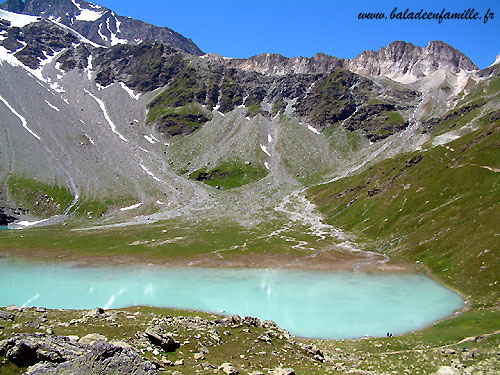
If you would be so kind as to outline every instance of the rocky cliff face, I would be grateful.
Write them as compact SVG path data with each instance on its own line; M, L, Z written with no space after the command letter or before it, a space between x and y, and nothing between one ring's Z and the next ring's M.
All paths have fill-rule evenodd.
M228 66L249 71L254 71L265 74L277 75L296 74L305 74L326 73L332 71L336 68L343 67L343 59L338 58L320 53L316 54L313 58L301 57L287 58L281 55L268 53L251 57L247 59L225 59L219 60Z
M350 70L364 75L375 76L384 76L402 83L412 83L439 70L455 73L476 71L478 69L471 60L459 51L445 43L440 41L431 41L428 46L423 48L401 41L395 41L388 46L375 51L366 51L355 58L346 62L345 67Z
M0 7L5 10L28 15L32 15L59 22L75 30L90 40L102 46L109 46L128 43L137 44L143 41L158 41L173 46L191 54L198 55L204 54L191 40L167 27L159 27L134 19L117 15L110 9L82 0L28 0L24 2L20 0L6 0Z

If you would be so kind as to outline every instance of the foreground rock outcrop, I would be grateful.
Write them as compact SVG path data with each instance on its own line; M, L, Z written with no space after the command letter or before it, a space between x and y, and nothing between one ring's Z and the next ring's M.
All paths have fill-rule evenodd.
M37 375L48 374L98 375L105 374L205 374L297 375L350 373L355 374L420 373L453 370L455 374L498 373L498 331L457 341L447 340L445 345L432 347L432 328L413 334L398 337L366 338L359 340L317 340L296 338L272 321L262 321L254 317L224 316L156 308L138 307L116 310L53 310L42 308L22 308L12 306L0 309L0 373ZM485 313L480 318L487 322L492 316Z
M73 342L67 337L38 333L33 334L20 334L0 342L0 355L4 356L19 367L28 367L26 374L34 375L47 374L106 374L110 373L117 374L131 374L142 375L157 374L151 363L142 359L132 348L126 348L99 340L94 342L90 345L85 341Z
M59 364L49 363L39 364L31 367L26 374L30 375L53 374L70 374L74 375L79 374L92 375L109 374L152 375L157 373L151 363L143 359L132 349L113 345L109 343L98 341L84 354L71 360Z

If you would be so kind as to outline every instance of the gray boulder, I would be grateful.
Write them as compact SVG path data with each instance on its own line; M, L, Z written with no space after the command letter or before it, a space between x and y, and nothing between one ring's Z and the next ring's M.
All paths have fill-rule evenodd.
M44 374L51 375L103 375L107 374L124 375L128 374L133 375L153 375L157 373L153 366L150 362L143 359L132 349L115 346L103 341L98 341L92 347L90 351L83 355L63 363L57 364L50 363L44 364L39 364L28 369L26 375L40 375Z
M66 337L59 337L42 334L20 334L0 342L0 355L6 356L10 361L19 366L25 367L33 365L39 362L53 362L58 363L73 359L85 353L84 349L72 343Z
M139 332L137 336L145 338L154 345L158 346L167 352L172 352L179 348L182 345L160 327L156 326L152 326L147 328L145 332Z

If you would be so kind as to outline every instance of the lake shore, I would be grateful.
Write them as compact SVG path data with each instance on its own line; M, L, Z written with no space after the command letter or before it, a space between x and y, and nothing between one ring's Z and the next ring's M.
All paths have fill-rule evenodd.
M85 254L77 251L40 249L35 250L23 249L6 250L0 249L0 257L7 258L17 258L30 261L38 261L52 263L56 262L73 263L76 267L107 266L122 267L151 265L163 267L196 267L219 268L264 268L333 271L338 270L346 271L353 270L372 272L430 273L423 266L401 261L387 260L381 255L375 255L365 256L353 253L328 250L305 252L301 257L294 254L256 253L252 252L236 254L225 256L218 253L212 253L179 257L164 257L152 256L146 253L122 254Z

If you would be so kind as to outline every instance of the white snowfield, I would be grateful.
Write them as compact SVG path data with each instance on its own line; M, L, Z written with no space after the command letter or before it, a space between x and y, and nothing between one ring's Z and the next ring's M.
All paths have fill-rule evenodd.
M38 21L38 17L34 16L24 15L19 14L3 10L0 9L0 19L2 19L6 20L10 22L11 26L15 27L19 27L21 28L31 23L36 22Z
M76 17L77 20L84 21L95 21L101 17L103 13L102 12L98 12L87 9L81 9L81 13L77 16Z
M82 8L80 4L79 4L74 0L72 0L72 3L80 10L80 14L76 16L76 19L80 21L95 21L100 18L103 14L105 12L98 12L93 10Z

